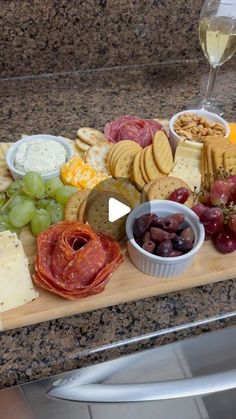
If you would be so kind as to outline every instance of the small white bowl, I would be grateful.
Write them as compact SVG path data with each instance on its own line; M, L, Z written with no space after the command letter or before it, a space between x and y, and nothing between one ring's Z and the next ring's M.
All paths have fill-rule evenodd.
M143 272L149 275L159 277L175 277L181 274L191 263L194 257L204 243L205 233L203 225L199 221L198 216L189 208L181 204L172 201L164 200L154 200L152 201L143 203L131 211L126 221L127 247L129 256L134 265ZM177 257L162 257L150 253L141 248L136 242L133 235L133 226L135 219L150 212L154 213L161 217L170 216L175 213L183 213L185 216L185 220L193 230L195 238L193 248L187 253Z
M72 149L68 142L62 137L59 137L51 135L41 134L36 134L38 135L33 135L25 137L19 140L12 145L7 152L6 157L6 162L9 169L14 179L22 179L25 174L26 173L22 172L15 168L14 161L15 163L15 155L18 148L20 144L34 140L41 139L39 140L45 141L52 140L57 142L61 144L65 148L66 154L66 161L69 161L73 155ZM57 170L43 174L42 175L43 180L47 180L53 177L59 176L60 172L59 167Z
M170 143L173 153L175 153L176 148L178 144L182 139L175 131L174 128L174 124L177 119L182 115L187 113L191 113L202 116L209 120L210 122L219 123L223 125L225 127L226 131L225 138L227 138L228 137L230 133L230 129L227 123L223 118L216 114L205 110L203 109L197 109L195 110L188 110L182 111L176 114L170 119L169 126L169 139ZM202 148L202 143L200 142L188 140L193 144L197 146L195 147Z

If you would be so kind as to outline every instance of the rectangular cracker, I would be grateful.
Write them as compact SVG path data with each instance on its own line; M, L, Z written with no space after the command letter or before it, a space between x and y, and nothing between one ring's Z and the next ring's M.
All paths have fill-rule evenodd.
M228 145L218 144L217 146L216 144L212 150L212 160L214 175L215 181L218 178L220 173L224 170L223 153L229 149L229 147Z
M228 174L232 175L236 175L236 145L233 145L223 153L223 159L224 169Z

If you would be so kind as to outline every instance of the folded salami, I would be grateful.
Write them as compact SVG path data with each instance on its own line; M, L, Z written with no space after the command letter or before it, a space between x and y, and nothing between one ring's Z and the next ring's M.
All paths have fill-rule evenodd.
M160 130L164 129L160 123L155 120L149 119L142 119L135 116L126 115L118 118L106 124L104 130L105 136L109 141L113 142L117 142L123 140L132 140L138 143L141 147L145 147L151 143L155 133Z
M63 221L42 232L37 238L37 251L35 267L35 273L33 277L35 284L64 298L73 300L102 292L112 273L119 266L123 259L118 243L108 236L96 233L87 225L74 221Z

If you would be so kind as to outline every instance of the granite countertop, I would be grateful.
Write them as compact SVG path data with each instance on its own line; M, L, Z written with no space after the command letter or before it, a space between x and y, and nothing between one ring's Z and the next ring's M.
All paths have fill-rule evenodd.
M236 324L236 283L233 279L226 281L115 306L2 333L0 337L0 384L1 388L45 377L95 362L154 345L164 344L185 337ZM102 129L106 122L122 114L128 113L146 117L154 117L167 118L185 107L189 107L193 101L202 97L206 83L208 71L205 62L190 61L183 63L164 64L69 73L69 74L0 80L1 96L0 100L1 108L0 123L1 141L16 141L23 134L45 133L58 134L73 138L79 126L92 126ZM236 81L235 60L231 60L220 70L216 84L215 97L224 103L225 119L235 119L236 103L235 93L232 88ZM235 316L230 318L173 333L171 330L159 337L104 351L95 349L101 346L202 319L234 312Z

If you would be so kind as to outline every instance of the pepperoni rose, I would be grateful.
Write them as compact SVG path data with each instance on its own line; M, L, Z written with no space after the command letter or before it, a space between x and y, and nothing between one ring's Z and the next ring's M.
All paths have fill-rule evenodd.
M35 272L33 279L36 285L61 296L67 299L76 299L99 293L103 291L108 280L113 272L123 260L118 243L109 237L102 234L97 234L87 225L74 221L64 221L51 227L47 230L41 233L37 238L37 253L35 267Z
M124 140L132 140L138 143L143 148L152 143L153 135L158 131L164 129L162 125L158 122L154 120L150 119L142 119L135 116L126 115L118 118L117 119L106 124L104 129L105 137L110 141L115 143Z

